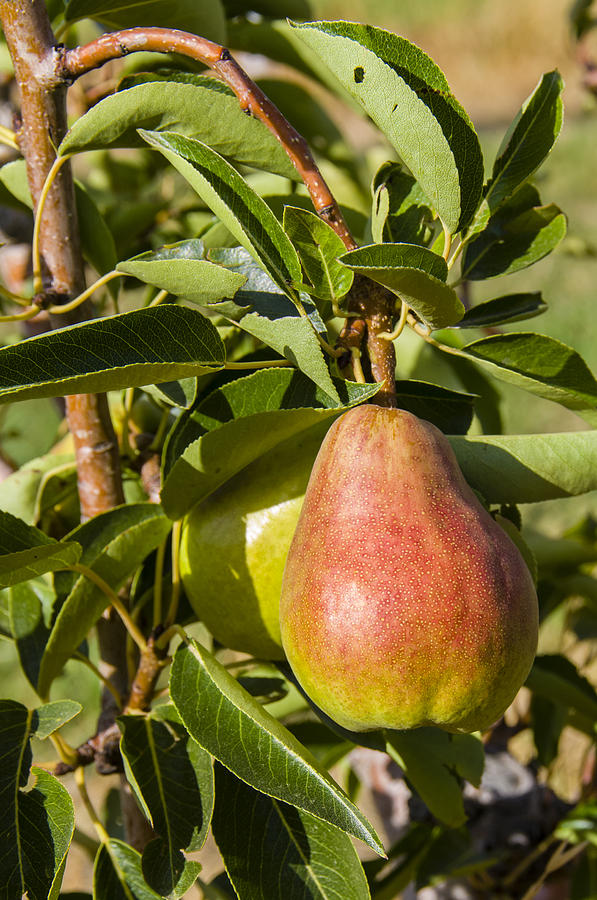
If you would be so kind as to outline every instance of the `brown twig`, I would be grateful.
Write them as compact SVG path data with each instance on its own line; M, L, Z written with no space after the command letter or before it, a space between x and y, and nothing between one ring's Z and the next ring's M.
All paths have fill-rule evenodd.
M263 122L281 143L309 192L314 206L320 217L327 221L341 238L348 250L356 246L336 201L317 166L306 141L291 125L224 47L194 34L172 29L152 27L139 27L106 34L86 45L64 51L57 67L57 74L66 80L71 81L111 60L123 57L133 52L150 51L181 54L207 65L228 84L236 95L243 110Z

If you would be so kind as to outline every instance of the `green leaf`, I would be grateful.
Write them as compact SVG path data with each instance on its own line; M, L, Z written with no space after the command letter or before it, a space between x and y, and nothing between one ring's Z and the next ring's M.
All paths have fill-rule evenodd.
M54 592L44 579L38 577L6 589L3 593L8 615L10 632L15 642L22 670L34 688L37 684L41 659L43 655L49 634L48 624L55 597Z
M380 29L348 22L314 22L295 26L297 35L316 53L342 85L361 105L386 136L425 192L448 230L453 234L469 225L481 198L483 175L483 162L478 139L468 116L452 95L442 72L422 50L402 38Z
M149 842L144 849L142 859L142 870L146 883L162 896L167 895L170 900L176 900L184 895L193 886L202 867L199 862L186 859L179 850L172 856L168 843L158 838Z
M559 134L563 118L563 109L561 97L563 82L560 74L555 70L544 75L535 90L525 102L511 125L495 160L491 179L488 183L481 212L486 208L492 212L511 196L517 188L527 180L546 158Z
M202 258L202 253L198 255L197 241L184 241L155 251L150 251L120 263L115 267L120 271L172 294L201 305L212 303L226 298L231 299L247 279L244 276L212 263Z
M446 284L447 266L444 259L426 248L418 245L385 243L369 245L344 254L340 259L343 264L389 289L414 310L421 319L434 329L456 324L464 315L464 307L454 290Z
M181 421L179 428L173 432L166 450L167 474L164 480L161 495L164 508L171 518L179 518L247 465L280 443L325 420L331 421L342 412L374 395L379 386L335 382L344 405L339 406L300 374L289 370L264 370L224 386L205 400L193 413ZM218 426L206 433L206 415Z
M418 244L422 245L427 243L431 233L428 225L432 222L433 216L426 197L414 177L405 171L399 163L390 161L383 164L374 177L372 186L373 196L371 219L371 229L373 240L377 243L385 242Z
M44 480L46 473L61 467L73 457L63 454L52 454L33 459L11 474L0 483L0 509L20 518L29 525L34 525L37 520L37 500L40 487Z
M456 354L472 359L488 370L495 378L577 411L590 422L597 423L597 382L582 358L576 351L553 338L540 334L523 332L503 334L487 337L466 345Z
M130 846L119 840L113 839L100 845L95 861L93 875L93 894L94 900L162 900L161 896L154 891L147 885L142 872L141 855Z
M27 784L31 762L30 738L32 733L34 712L11 700L0 700L0 756L2 760L0 771L0 794L3 798L3 811L0 823L0 838L3 851L0 857L0 883L6 900L21 897L25 892L31 900L56 900L59 893L66 857L74 829L74 808L68 792L51 774L42 769L33 768L36 782L32 790L26 792L22 790Z
M57 541L47 536L38 529L28 525L20 519L6 512L0 511L0 587L11 586L39 575L59 569L76 563L81 553L81 547L75 542L67 542Z
M369 887L351 839L336 828L301 810L253 790L221 766L216 765L216 804L214 813L213 832L230 879L238 895L245 900L285 900L290 896L299 900L331 900L336 897L345 900L370 900Z
M338 257L343 255L346 249L342 241L329 225L312 212L292 206L286 206L284 212L284 229L297 249L301 262L318 298L337 304L351 287L354 275L337 261Z
M172 706L160 706L147 716L127 715L120 717L118 721L122 732L121 745L126 774L143 810L160 840L148 846L152 875L150 879L144 852L143 869L147 881L157 892L169 894L174 890L183 873L185 862L180 850L200 850L206 838L213 808L213 773L211 757L189 736Z
M287 293L291 285L301 283L301 267L296 251L276 218L265 202L222 157L203 143L172 133L160 133L141 130L139 132L149 145L160 151L184 177L240 243L266 270L274 281Z
M79 702L68 699L63 699L44 704L33 711L31 723L31 733L33 737L44 740L76 716L83 708Z
M9 402L30 397L60 396L65 394L114 390L201 374L213 367L220 368L225 358L224 348L215 326L197 311L169 304L77 324L0 349L0 402Z
M567 226L566 217L556 205L538 206L539 200L534 189L528 191L524 188L519 191L510 203L505 203L488 221L486 228L465 246L462 258L461 274L463 279L480 280L510 274L530 266L551 253L566 234ZM531 204L536 195L536 206L523 202L526 197Z
M220 663L200 645L194 643L177 651L172 666L170 682L171 696L186 727L197 742L246 783L276 799L281 800L336 826L365 842L383 856L383 849L372 827L326 772L286 729L246 692Z
M176 0L176 2L164 2L164 0L67 0L64 14L66 23L73 23L85 18L95 19L113 30L146 25L180 29L196 33L215 41L224 42L226 33L224 10L220 0L212 0L208 3L197 4L194 0Z
M163 541L169 532L171 525L159 506L148 502L121 506L99 515L75 529L72 533L83 548L81 563L103 578L113 590L117 590L128 577L133 574L145 557ZM111 601L92 581L76 573L64 573L55 580L58 597L66 596L53 625L40 666L38 689L40 696L45 697L53 680Z
M555 702L589 717L593 722L597 717L597 693L589 681L579 674L574 664L564 656L558 655L543 655L536 658L525 685L535 694L548 700Z
M282 16L301 18L308 18L312 11L308 0L223 0L227 15L231 17L251 11L256 12L263 16L276 18Z
M540 765L549 767L558 754L560 736L568 718L568 711L566 707L538 694L534 693L531 698L530 712L533 738L537 752L537 758Z
M581 431L568 433L552 434L456 436L449 439L466 480L491 503L527 503L578 495L597 489L597 431Z
M316 332L326 335L326 331L317 311L306 294L300 294L302 306L300 312L293 302L277 286L262 269L255 264L245 249L239 248L210 250L210 258L247 278L246 284L237 293L233 302L214 305L214 309L232 320L243 330L275 350L303 372L330 396L339 399L320 345Z
M547 305L543 300L541 292L530 292L505 295L478 304L466 311L463 317L457 324L457 328L481 328L515 322L534 317L541 314L547 310Z
M406 777L434 815L448 826L457 827L466 820L459 777L465 778L479 787L483 770L484 758L483 745L476 736L449 734L434 728L422 728L411 732L387 732L387 751L405 771Z
M106 274L115 268L118 259L113 236L91 195L80 182L76 182L76 201L79 232L83 254L88 263L93 267L100 276ZM113 297L118 297L118 286L113 282L109 282L108 287Z
M171 131L204 141L221 155L239 164L262 168L288 178L297 180L298 176L286 153L278 141L260 121L244 114L234 93L220 81L206 76L188 74L183 82L180 76L174 75L164 77L145 75L145 82L128 87L106 97L77 119L62 141L58 153L62 155L97 149L144 146L144 142L137 132L140 127L154 132Z

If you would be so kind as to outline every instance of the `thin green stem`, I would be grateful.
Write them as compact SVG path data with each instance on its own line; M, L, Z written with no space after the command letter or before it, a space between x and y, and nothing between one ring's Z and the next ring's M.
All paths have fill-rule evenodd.
M179 564L180 544L182 525L181 520L174 522L171 535L172 583L172 589L169 607L164 622L166 629L174 625L178 611L181 588L180 568Z
M61 760L69 766L77 765L78 756L76 750L61 736L55 733L50 735L49 734L50 739L56 750Z
M170 409L166 408L163 412L158 428L149 448L149 452L157 452L160 450L165 433L167 430L170 418Z
M19 151L20 149L16 139L16 135L15 132L5 126L0 126L0 143L1 143L15 150Z
M31 308L20 313L4 316L0 316L0 323L5 323L17 321L22 321L34 318L40 311L40 307L36 305Z
M7 300L21 306L29 306L31 301L15 294L10 291L4 286L0 285L0 298Z
M154 298L149 305L151 307L156 306L162 303L169 295L169 291L165 290L161 290Z
M455 263L459 258L466 244L466 240L461 239L458 245L454 251L451 256L447 261L448 270L450 271L453 267Z
M293 367L293 363L284 359L279 360L244 362L226 362L223 367L224 369L238 370L257 369L279 367Z
M118 707L122 709L124 706L123 700L121 694L108 678L102 674L98 667L86 656L80 652L78 650L72 658L82 663L101 681L103 685L112 695Z
M366 384L366 381L362 367L361 360L361 350L357 347L352 347L351 349L353 370L355 382L362 384Z
M395 329L391 332L380 332L376 337L391 341L396 340L401 334L406 324L409 311L408 305L402 300L401 306L401 310L399 319Z
M68 154L64 156L56 157L47 175L39 197L35 218L32 242L33 276L34 292L37 294L42 292L43 286L41 271L40 236L42 215L46 200L53 183L61 167L67 160L71 158L72 154Z
M174 624L165 630L155 641L155 647L159 649L165 649L169 644L172 638L177 634L185 644L189 644L189 638L183 627L177 624Z
M74 770L74 776L81 799L101 843L108 845L110 838L108 833L100 820L88 794L85 782L85 771L84 767L80 766Z
M67 568L70 570L77 572L93 582L106 596L122 620L128 632L142 652L146 649L146 642L144 637L140 630L132 619L128 611L118 596L102 577L93 570L82 564L76 564Z
M84 291L72 300L65 304L53 305L48 308L49 313L57 315L68 313L75 309L91 296L94 292L107 283L117 277L124 277L123 273L113 270L104 275L90 286Z
M443 258L447 261L449 257L452 244L452 236L445 225L443 226L444 236L444 241Z

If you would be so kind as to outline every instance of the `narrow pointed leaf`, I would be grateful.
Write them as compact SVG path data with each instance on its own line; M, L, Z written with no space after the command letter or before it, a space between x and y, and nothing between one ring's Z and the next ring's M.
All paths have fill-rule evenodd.
M367 881L351 840L345 833L301 810L253 790L218 764L216 770L216 803L213 825L214 836L230 879L238 895L245 900L287 900L288 896L301 900L369 900L370 894Z
M142 868L143 876L147 884L161 896L167 896L169 900L176 900L186 894L195 882L202 867L198 861L186 859L181 852L177 850L173 855L169 843L159 838L150 841L144 848L142 858Z
M488 184L483 206L494 212L522 183L526 181L541 164L549 153L559 134L563 118L563 109L561 97L563 82L559 72L553 71L544 75L530 97L526 100L511 126L495 161L491 178Z
M510 217L510 204L505 204L488 222L487 227L466 246L463 254L461 273L463 279L478 280L510 274L530 266L552 252L567 232L567 219L556 204L530 207Z
M59 148L59 156L95 149L144 146L144 142L137 132L140 127L154 131L171 131L203 141L223 156L239 164L263 168L287 178L297 178L296 172L282 146L262 123L242 111L234 92L220 81L205 76L191 75L192 83L184 83L166 78L135 85L108 96L95 105L75 122L64 138Z
M179 0L175 3L166 3L162 0L68 0L65 9L65 21L72 23L85 18L91 18L101 22L113 30L144 25L176 28L196 33L219 42L225 40L225 15L221 0L210 0L210 4L198 4L193 0Z
M548 307L544 301L540 292L509 294L480 303L466 311L463 317L457 324L457 328L481 328L519 321L534 317L546 311Z
M492 435L459 436L449 437L450 442L467 481L491 503L528 503L579 495L597 489L597 430L554 434Z
M466 434L471 424L474 411L475 395L447 389L434 384L415 380L396 380L396 400L398 408L407 410L417 416L431 422L445 433L452 434Z
M33 900L54 900L58 897L66 856L74 829L74 808L68 792L50 773L34 767L36 783L31 791L22 790L27 783L31 762L30 740L34 713L20 704L10 700L1 700L0 705L0 754L3 764L0 771L0 795L3 799L3 812L0 824L0 883L3 897L7 900L20 897L25 893Z
M108 842L101 845L95 860L93 875L94 900L163 900L162 896L154 891L147 885L142 872L141 855L129 845L117 839L112 839Z
M165 539L171 527L169 521L159 506L148 502L118 507L97 516L74 531L84 549L81 562L102 577L113 590L117 590L126 579L133 574L145 557ZM65 597L52 628L40 666L38 689L40 696L45 697L53 680L111 601L92 581L76 573L64 573L55 583L59 597Z
M213 774L211 757L189 736L173 707L160 706L148 716L122 716L118 721L122 732L121 747L127 777L144 811L161 841L151 849L149 867L143 857L143 869L148 883L156 890L168 894L174 890L183 872L185 862L180 850L199 850L206 839L213 807ZM148 878L148 868L153 874Z
M331 302L338 303L351 287L354 275L338 262L338 257L343 255L346 249L342 241L329 225L316 215L306 210L291 206L286 206L284 212L284 229L296 247L304 269L319 298Z
M312 814L364 841L383 856L383 849L371 825L309 752L253 698L247 693L220 663L200 645L194 643L177 651L172 667L170 683L171 696L186 727L195 740L243 781L266 794Z
M496 378L577 411L590 421L597 423L597 381L580 355L570 347L546 335L522 332L497 335L481 339L463 347L460 354L474 360L485 368Z
M181 420L169 440L166 452L166 471L161 496L165 511L174 519L181 517L194 505L250 463L280 443L326 420L330 422L342 412L374 395L379 386L335 382L344 403L338 407L334 400L319 390L301 374L287 370L265 370L221 388L217 396L211 395L197 409Z
M82 548L74 541L57 541L47 536L37 528L28 525L20 519L6 512L0 511L0 587L8 587L42 574L60 569L77 562Z
M139 130L141 135L149 145L160 151L178 170L240 243L267 271L276 284L287 292L292 284L301 283L300 263L294 247L284 232L280 224L265 202L222 157L203 143L168 132L161 133Z
M369 245L344 254L340 259L343 264L389 289L402 299L432 328L440 328L455 324L464 315L464 307L454 290L446 284L447 266L444 259L426 248L418 245L385 243Z
M82 323L26 340L0 349L0 402L10 402L31 397L48 397L74 393L114 390L201 374L213 367L222 367L225 357L224 347L215 327L199 311L169 304Z
M469 224L481 199L483 163L478 139L468 116L452 95L442 72L424 52L404 39L384 30L348 22L314 22L295 26L295 33L324 63L380 128L418 181L449 231L455 233Z

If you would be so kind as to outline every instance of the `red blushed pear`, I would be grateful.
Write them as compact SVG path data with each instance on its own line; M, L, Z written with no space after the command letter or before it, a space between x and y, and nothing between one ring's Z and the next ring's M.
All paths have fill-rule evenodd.
M283 646L295 675L311 699L338 724L351 730L406 729L434 725L454 733L487 729L509 705L530 670L537 646L538 606L532 578L516 546L482 506L463 477L447 439L435 426L405 411L366 405L351 410L334 422L317 456L287 560L282 587L280 618Z

